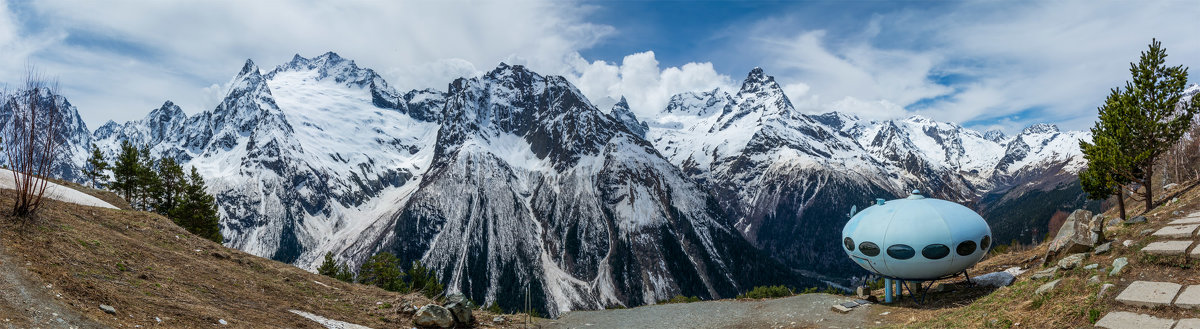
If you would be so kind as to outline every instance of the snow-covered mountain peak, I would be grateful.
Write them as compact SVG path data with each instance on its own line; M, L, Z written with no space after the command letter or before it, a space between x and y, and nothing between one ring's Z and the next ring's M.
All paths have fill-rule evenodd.
M734 102L731 95L717 87L712 90L704 92L686 92L674 95L670 99L663 113L674 115L692 115L700 117L704 117L716 113L724 113L732 110Z
M1050 134L1057 133L1061 130L1055 125L1053 124L1037 123L1039 124L1034 124L1024 129L1021 134L1023 135L1036 134Z
M773 77L765 74L761 68L756 67L748 75L739 91L735 97L737 106L731 107L726 107L717 120L717 125L713 126L715 130L724 130L733 127L748 127L759 126L772 121L783 124L789 124L793 121L808 121L805 117L796 115L793 106Z
M644 138L649 127L645 122L639 122L638 119L630 109L625 97L623 95L610 111L610 115L619 121L633 133L638 136Z
M312 75L304 78L317 81L326 80L331 80L337 83L361 88L369 86L378 89L382 92L386 89L390 90L382 79L374 70L360 67L352 60L346 59L333 52L328 52L319 56L311 58L306 58L297 54L290 62L280 65L266 75L267 79L274 79L277 75L287 72L306 72ZM396 93L391 90L391 94Z
M997 129L992 129L983 133L983 137L987 140L997 143L1001 143L1009 137L1005 133Z

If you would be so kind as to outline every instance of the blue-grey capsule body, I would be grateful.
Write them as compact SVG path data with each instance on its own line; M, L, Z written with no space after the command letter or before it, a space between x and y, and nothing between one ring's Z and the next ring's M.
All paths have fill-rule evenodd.
M991 231L984 219L972 210L957 203L920 196L918 191L908 198L886 201L882 200L854 215L842 231L843 249L854 262L869 271L885 277L907 280L931 280L962 272L981 260L991 246Z

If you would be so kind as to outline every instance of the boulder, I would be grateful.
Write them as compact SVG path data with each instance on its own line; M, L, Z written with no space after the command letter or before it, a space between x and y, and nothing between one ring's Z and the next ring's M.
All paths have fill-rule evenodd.
M413 324L417 326L424 327L450 328L454 326L454 320L450 311L443 307L435 304L427 304L418 310L413 317Z
M1093 216L1091 212L1080 208L1069 215L1050 244L1046 254L1045 261L1050 262L1059 255L1079 253L1089 251L1103 240L1101 233L1103 216Z
M1096 255L1100 255L1108 252L1111 251L1112 246L1112 242L1107 242L1098 246L1093 250L1093 254Z
M1055 280L1048 283L1044 284L1038 288L1035 292L1036 295L1041 295L1049 292L1055 288L1057 284L1061 281L1061 279L1059 280Z
M1088 270L1095 270L1099 268L1099 264L1093 263L1094 264L1090 264L1083 267L1083 269Z
M1100 283L1100 279L1098 275L1094 275L1090 277L1089 277L1087 281L1088 284L1096 284Z
M99 309L100 309L106 313L111 314L116 314L116 311L114 307L107 305L103 304L99 304Z
M1129 225L1132 224L1144 223L1147 221L1146 217L1142 216L1135 216L1125 221L1125 224Z
M1128 261L1126 257L1121 257L1114 260L1112 266L1113 267L1110 272L1109 276L1115 276L1120 274L1124 267L1128 265Z
M1063 258L1059 260L1057 264L1060 269L1065 270L1070 270L1081 265L1083 260L1088 256L1088 253L1075 253Z
M1043 279L1050 278L1054 277L1059 267L1051 267L1041 271L1035 272L1031 277L1031 279L1038 280Z
M469 300L462 293L454 293L447 296L447 301L444 305L445 308L450 311L454 321L458 326L469 327L473 324L474 320Z
M1010 285L1015 281L1015 276L1008 272L1000 271L977 276L972 278L971 281L978 285L988 287L993 287L997 288Z

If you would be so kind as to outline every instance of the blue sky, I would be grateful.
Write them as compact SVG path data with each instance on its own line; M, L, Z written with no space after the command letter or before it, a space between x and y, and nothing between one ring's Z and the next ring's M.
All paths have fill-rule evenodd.
M312 57L331 50L379 72L396 88L444 88L453 78L480 74L503 62L528 65L539 72L566 76L599 107L607 107L624 95L639 116L655 115L675 92L736 88L748 70L758 65L776 77L799 110L815 113L837 110L872 119L900 118L917 114L982 130L996 128L1012 133L1032 123L1050 122L1068 129L1087 129L1108 88L1123 85L1129 64L1154 36L1163 41L1170 55L1168 64L1200 67L1200 7L1193 1L1014 1L990 2L892 1L345 1L80 1L52 0L32 2L0 0L0 84L17 85L27 64L56 77L91 129L108 120L136 120L168 99L180 104L188 114L212 109L224 94L227 82L249 57L266 71L298 54Z

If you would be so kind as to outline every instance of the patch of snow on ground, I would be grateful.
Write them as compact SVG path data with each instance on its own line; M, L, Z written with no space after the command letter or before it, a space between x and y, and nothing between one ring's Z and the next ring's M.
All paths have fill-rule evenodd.
M370 327L329 319L307 312L296 310L289 310L290 312L301 316L318 323L328 329L371 329Z
M102 200L74 189L56 184L52 182L47 182L47 187L44 196L56 200L87 206L115 209L119 209L118 208ZM14 172L6 169L0 169L0 188L7 189L15 189Z

